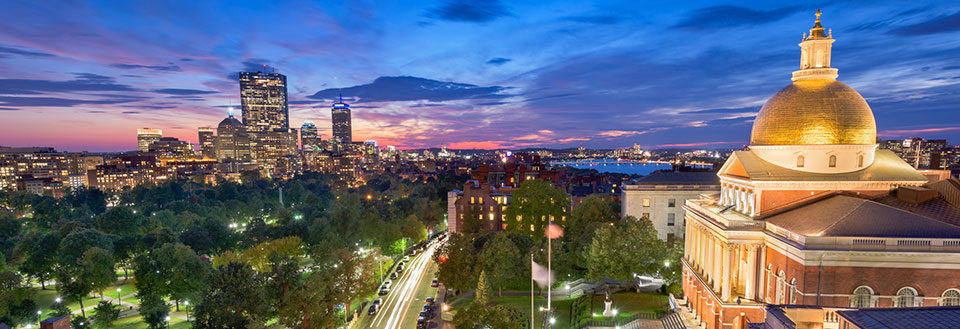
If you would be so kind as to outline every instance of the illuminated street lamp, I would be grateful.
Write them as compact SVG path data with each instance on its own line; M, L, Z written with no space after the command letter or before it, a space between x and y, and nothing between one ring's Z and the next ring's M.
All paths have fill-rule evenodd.
M121 303L121 298L120 294L121 292L121 288L117 288L116 291L117 293L118 307Z

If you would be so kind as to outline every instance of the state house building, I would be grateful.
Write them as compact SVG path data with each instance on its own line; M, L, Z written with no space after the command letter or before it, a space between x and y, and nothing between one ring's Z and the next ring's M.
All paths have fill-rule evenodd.
M734 153L719 170L721 192L685 202L686 237L683 264L683 289L686 302L705 328L743 328L748 323L763 322L767 305L813 305L822 308L916 307L960 304L960 200L956 179L932 183L891 151L877 149L875 116L864 98L852 88L836 80L839 70L830 66L832 34L821 26L818 10L815 25L802 40L800 70L793 72L792 82L770 98L760 110L753 125L749 148ZM836 312L827 311L817 327L837 328Z

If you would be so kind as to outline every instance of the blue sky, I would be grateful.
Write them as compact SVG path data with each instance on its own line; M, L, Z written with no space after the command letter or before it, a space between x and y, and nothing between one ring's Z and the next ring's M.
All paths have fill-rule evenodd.
M34 2L5 2L0 21L0 145L44 145L70 150L113 151L135 149L135 128L161 128L168 135L196 142L196 127L214 125L225 116L227 106L240 104L235 72L269 67L288 76L292 127L311 119L328 138L331 99L341 90L354 109L355 138L411 148L436 146L500 148L545 147L624 147L636 143L649 147L738 147L747 143L754 114L768 97L790 82L790 73L798 67L800 38L812 25L816 8L823 9L823 23L835 36L833 63L843 81L858 90L874 109L881 138L921 137L960 140L960 3L937 1L836 1L807 4L780 2L499 1L255 2L229 1L135 2Z

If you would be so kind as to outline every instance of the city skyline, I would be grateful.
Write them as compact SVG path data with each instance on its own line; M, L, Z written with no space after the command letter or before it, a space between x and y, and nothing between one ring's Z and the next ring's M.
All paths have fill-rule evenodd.
M12 4L0 23L0 67L6 73L0 77L0 144L7 146L51 146L68 151L135 151L137 127L161 128L165 135L197 143L197 127L214 125L225 117L228 105L240 110L238 71L274 70L288 77L290 126L299 127L306 120L315 122L323 139L331 138L329 107L341 91L353 110L353 140L377 139L381 144L409 148L437 147L466 148L586 147L613 148L637 144L653 147L737 148L748 143L747 129L763 102L789 79L788 71L797 67L799 32L808 29L816 7L756 3L739 6L700 3L648 8L610 3L596 4L554 2L547 5L443 1L324 7L299 3L266 8L250 5L121 5L55 6ZM877 117L879 138L892 139L916 136L957 140L960 136L956 106L960 67L951 62L958 48L960 5L929 2L900 8L893 2L869 4L828 4L820 6L841 41L834 46L839 79L863 93Z

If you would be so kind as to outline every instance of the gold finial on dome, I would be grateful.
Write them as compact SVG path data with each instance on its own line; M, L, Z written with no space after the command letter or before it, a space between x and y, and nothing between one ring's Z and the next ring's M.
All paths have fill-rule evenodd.
M822 14L819 8L816 13L816 18L814 26L810 30L810 38L827 38L827 35L824 33L824 29L821 23L820 17Z
M805 34L803 39L799 45L801 48L801 61L800 70L794 72L791 79L795 81L811 79L837 79L837 69L830 67L831 49L831 44L835 41L832 37L832 31L826 33L825 29L821 24L820 17L823 13L818 9L816 13L816 18L814 26L809 31L809 35Z

